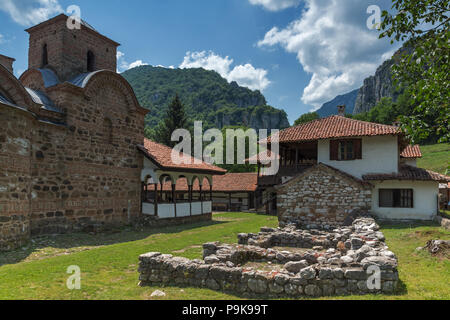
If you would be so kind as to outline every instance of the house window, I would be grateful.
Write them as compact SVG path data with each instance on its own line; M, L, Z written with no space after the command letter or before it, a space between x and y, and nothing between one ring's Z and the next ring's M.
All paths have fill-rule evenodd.
M343 160L355 160L354 143L353 141L341 141L339 144L339 152L338 159L342 161Z
M414 206L413 193L413 189L379 189L379 207L392 208L413 208Z
M337 161L346 161L362 159L362 139L348 139L346 140L334 140L330 141L330 160Z

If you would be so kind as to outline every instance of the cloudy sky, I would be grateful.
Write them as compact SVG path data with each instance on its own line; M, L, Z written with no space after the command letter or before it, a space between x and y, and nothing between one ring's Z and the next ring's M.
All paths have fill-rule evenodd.
M141 65L163 66L169 68L184 68L201 67L216 71L229 81L235 81L244 86L262 91L271 105L286 110L292 123L302 114L315 109L336 96L360 87L364 78L374 73L377 67L397 49L399 45L391 45L388 40L378 40L378 31L367 27L367 21L375 11L367 9L375 3L382 10L389 10L392 2L383 0L199 0L192 1L178 0L131 0L126 2L118 0L78 1L52 0L0 0L0 54L16 57L15 70L17 76L27 68L27 34L22 30L67 10L70 5L77 5L81 10L81 16L103 34L121 43L118 55L119 72Z

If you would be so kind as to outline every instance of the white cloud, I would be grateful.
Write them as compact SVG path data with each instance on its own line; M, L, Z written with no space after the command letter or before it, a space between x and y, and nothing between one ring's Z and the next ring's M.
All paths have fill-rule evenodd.
M6 41L3 35L1 33L0 35L0 44L2 44Z
M260 5L264 7L266 9L270 11L280 11L290 7L295 7L299 5L301 1L302 0L249 0L249 2L253 5Z
M377 67L394 53L396 47L391 46L389 40L378 40L378 31L367 29L367 8L374 1L370 0L332 0L328 1L320 0L305 0L306 5L301 17L282 29L275 27L266 33L264 39L258 42L258 47L269 47L279 45L288 52L295 53L304 70L312 75L310 83L303 91L302 101L317 108L334 97L360 87L364 79L375 72ZM383 9L387 9L391 6L389 1L383 0L377 4Z
M253 67L251 64L239 65L233 67L232 69L233 60L227 56L223 57L220 56L211 51L208 52L204 51L199 52L187 52L185 58L179 68L203 68L207 70L213 70L219 73L224 78L230 82L235 81L240 85L250 88L252 90L258 90L262 91L268 87L271 83L267 77L267 71L263 69Z
M144 62L141 60L137 60L131 63L129 63L124 59L125 55L123 52L119 51L117 51L117 63L118 67L117 68L117 72L119 73L141 66L149 65L149 64Z
M58 1L59 0L0 0L0 10L8 13L15 22L23 26L29 26L37 24L46 20L57 14L61 13L64 11Z

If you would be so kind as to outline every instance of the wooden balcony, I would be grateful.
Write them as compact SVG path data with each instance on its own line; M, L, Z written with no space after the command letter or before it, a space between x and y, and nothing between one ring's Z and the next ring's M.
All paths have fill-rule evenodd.
M281 167L276 175L268 176L259 176L258 179L258 185L261 187L269 187L281 184L283 183L283 178L289 177L293 177L313 166L313 164L309 164L305 165L289 166Z

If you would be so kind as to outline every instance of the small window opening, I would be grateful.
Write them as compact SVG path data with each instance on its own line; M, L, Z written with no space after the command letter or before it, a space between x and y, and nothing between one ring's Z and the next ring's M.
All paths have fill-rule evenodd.
M106 118L105 117L103 126L104 132L103 131L104 143L106 144L112 144L113 142L113 129L112 122L110 119Z
M87 56L87 71L89 72L93 72L95 69L95 57L92 51L88 51Z
M42 65L41 67L43 68L47 66L48 64L48 48L47 44L44 44L42 51Z

